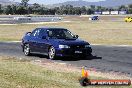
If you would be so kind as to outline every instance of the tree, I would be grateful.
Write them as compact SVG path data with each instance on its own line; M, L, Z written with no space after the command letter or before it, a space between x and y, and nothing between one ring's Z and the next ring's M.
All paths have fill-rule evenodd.
M73 15L73 11L74 7L71 5L66 5L65 7L65 11L66 9L68 11L68 15Z
M8 5L6 9L5 10L5 14L9 15L7 14L13 14L13 11L11 5Z
M81 8L81 12L82 14L86 14L86 7L84 6L82 7Z
M114 11L114 10L111 6L110 8L109 6L108 11Z
M59 14L60 16L60 8L58 7L53 8L55 9L55 14Z
M102 7L101 6L97 6L96 12L97 11L102 11Z
M89 10L88 8L88 14L91 14L89 13L94 14L95 10L95 5L91 5L90 8Z
M128 13L131 14L132 14L132 4L128 5Z
M75 7L74 10L74 14L79 15L81 15L82 11L81 13L81 8L79 7Z
M25 11L25 14L29 14L29 10L28 12L29 9L28 4L29 0L22 0L21 2L21 6L25 9L24 13Z
M32 10L33 14L39 14L40 10L42 11L42 9L40 5L36 3L34 3L32 7Z
M91 10L95 11L95 5L92 5L90 6Z
M0 14L21 14L23 15L28 14L32 14L45 15L43 14L48 15L53 15L57 14L62 15L64 14L69 15L74 15L89 14L94 14L95 11L111 11L120 10L124 10L128 12L130 14L132 14L132 4L128 5L129 6L122 5L117 8L110 7L108 8L100 6L91 5L89 8L84 6L80 7L72 7L74 6L67 4L69 5L63 5L59 7L49 8L47 8L42 5L35 3L32 5L28 5L29 0L21 0L21 4L19 5L14 5L2 6L0 3Z
M2 14L3 13L2 6L0 3L0 14Z
M94 11L93 10L89 8L87 11L87 14L90 15L94 13Z
M16 15L17 14L22 15L27 14L27 10L22 6L18 6L17 9Z
M123 11L127 9L128 8L124 5L122 5L118 7L118 10Z
M132 4L131 4L127 6L130 8L132 8Z
M25 7L29 6L28 5L29 0L22 0L21 2L21 6L22 5Z
M15 5L10 6L12 7L12 14L16 14L17 10L17 6Z
M48 11L48 15L55 15L55 9L49 9Z
M33 10L32 7L28 7L28 14L33 14Z

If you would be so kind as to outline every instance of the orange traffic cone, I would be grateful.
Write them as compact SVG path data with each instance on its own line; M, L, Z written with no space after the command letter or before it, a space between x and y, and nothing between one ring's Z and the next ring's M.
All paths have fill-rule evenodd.
M83 86L87 86L91 84L91 82L89 78L88 77L89 75L87 69L86 71L86 67L82 67L82 75L81 79L79 79L80 84Z
M87 70L85 70L85 67L82 67L82 77L86 77L86 79L89 75Z

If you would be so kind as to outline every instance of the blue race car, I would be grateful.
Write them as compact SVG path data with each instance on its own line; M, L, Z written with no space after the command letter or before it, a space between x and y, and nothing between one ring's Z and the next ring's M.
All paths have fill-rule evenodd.
M88 19L90 20L99 20L99 17L97 16L93 16Z
M53 28L45 27L43 28L37 28L31 32L27 32L23 38L22 37L22 42L21 44L23 51L26 56L30 55L32 53L42 54L48 56L48 59L55 59L56 56L67 57L68 56L73 57L71 56L76 57L77 57L77 56L85 58L86 57L90 55L92 55L92 50L89 43L85 41L78 39L78 35L73 35L69 30L62 28Z

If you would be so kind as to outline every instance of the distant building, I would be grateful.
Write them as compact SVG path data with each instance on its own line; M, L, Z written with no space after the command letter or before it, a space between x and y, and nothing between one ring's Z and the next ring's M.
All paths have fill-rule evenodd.
M110 11L102 11L102 15L110 15Z
M101 15L102 13L102 11L95 11L94 14L97 15Z
M123 15L127 14L127 11L119 11L119 14Z
M119 13L119 11L111 11L110 14L113 15L118 15Z
M120 15L118 14L123 15L127 14L127 11L95 11L94 14L97 15Z

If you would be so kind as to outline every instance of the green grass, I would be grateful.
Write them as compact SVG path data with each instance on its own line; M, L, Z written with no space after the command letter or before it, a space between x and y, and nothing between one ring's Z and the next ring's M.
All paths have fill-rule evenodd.
M12 60L4 60L0 62L0 87L3 88L15 88L19 87L26 88L63 88L68 87L66 88L74 87L78 87L79 85L77 80L79 75L75 74L77 73L72 73L58 72L49 70L36 65L34 65L29 62L23 62L15 60L16 61Z
M78 80L80 76L80 73L76 72L66 72L62 71L50 70L40 66L33 64L28 60L18 60L14 58L7 58L4 57L0 58L0 88L83 88L80 85ZM128 87L108 87L102 86L98 87L92 86L94 87L90 86L92 87L86 87L89 88L131 88L132 86ZM90 77L92 78L96 78L98 77ZM98 78L99 80L100 78L100 77Z

